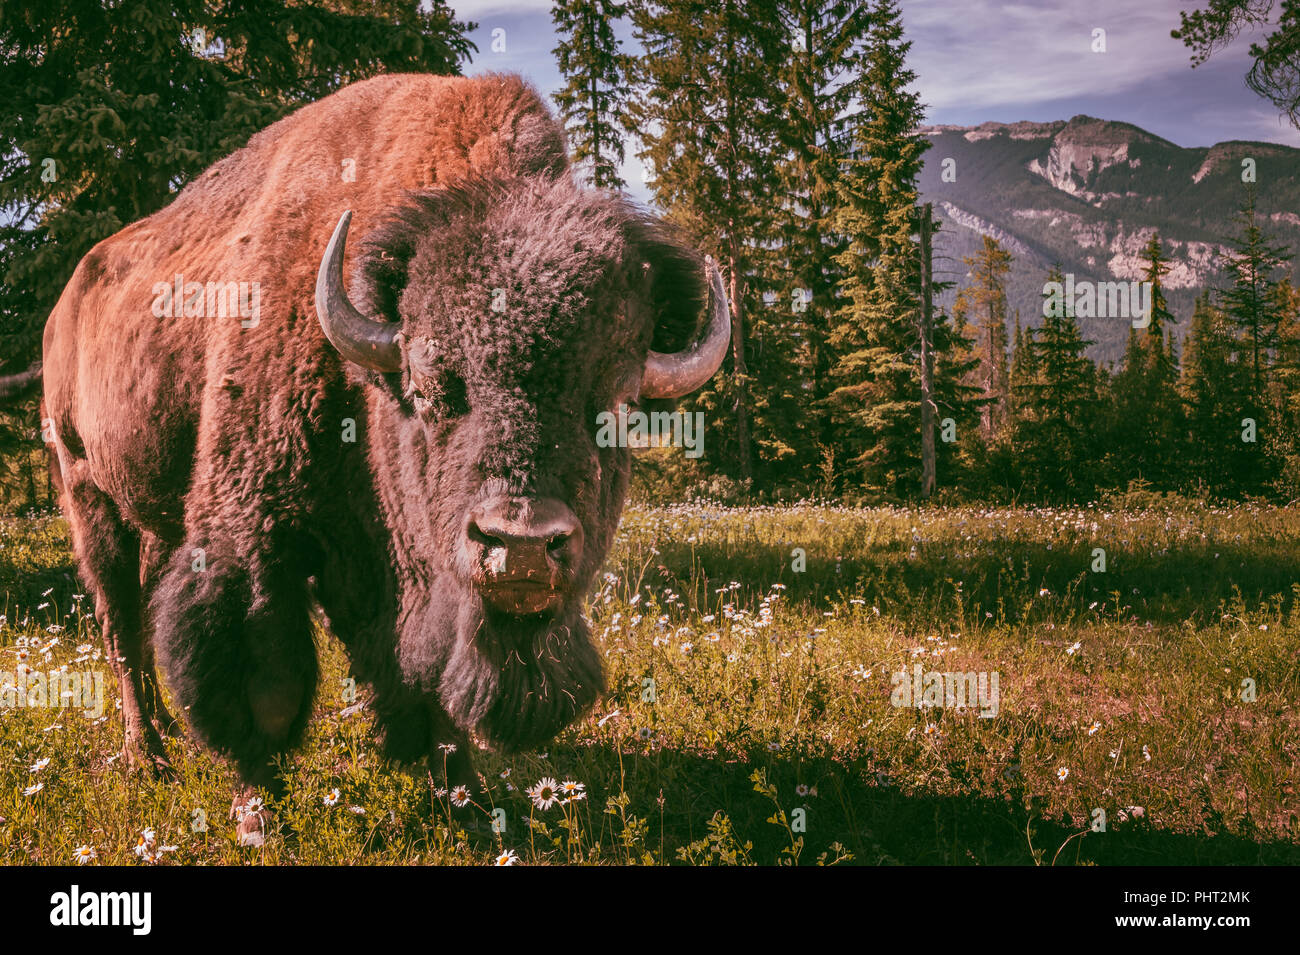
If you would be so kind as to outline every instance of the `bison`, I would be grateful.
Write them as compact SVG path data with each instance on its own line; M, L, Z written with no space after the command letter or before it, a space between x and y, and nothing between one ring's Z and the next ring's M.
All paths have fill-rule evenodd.
M274 761L300 741L319 681L314 614L345 644L354 677L372 687L374 715L385 753L397 761L442 760L438 744L454 743L450 781L471 781L468 732L505 751L542 744L582 714L603 690L602 667L581 607L614 537L628 485L631 452L595 442L597 416L614 408L682 396L704 384L720 366L731 338L728 304L719 272L665 225L616 194L579 187L568 166L562 129L533 88L513 74L465 78L390 74L352 85L285 117L188 185L166 208L99 243L80 261L43 334L44 411L56 486L120 689L127 761L169 775L162 737L174 724L155 691L155 662L195 737L232 761L240 780L234 803L241 843L260 845L269 821L252 794L278 788Z

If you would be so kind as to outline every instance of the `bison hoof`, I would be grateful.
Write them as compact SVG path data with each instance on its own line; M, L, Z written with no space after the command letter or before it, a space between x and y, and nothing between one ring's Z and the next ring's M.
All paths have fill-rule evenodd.
M129 768L146 773L160 783L172 783L178 780L179 776L168 760L160 739L156 746L127 740L122 753Z
M180 723L166 709L160 708L157 714L151 721L156 732L162 737L172 737L177 738L182 735Z
M237 844L242 847L258 848L264 846L271 821L271 812L262 799L250 789L236 793L229 814L232 819L237 820L236 831Z

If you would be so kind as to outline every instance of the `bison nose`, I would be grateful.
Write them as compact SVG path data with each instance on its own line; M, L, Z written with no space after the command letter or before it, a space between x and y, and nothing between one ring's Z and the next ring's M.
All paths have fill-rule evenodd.
M537 499L511 497L491 499L474 508L467 519L466 536L477 552L476 581L486 596L499 606L521 612L535 612L557 603L563 585L571 578L582 551L583 532L580 523L569 507L559 500L547 498Z

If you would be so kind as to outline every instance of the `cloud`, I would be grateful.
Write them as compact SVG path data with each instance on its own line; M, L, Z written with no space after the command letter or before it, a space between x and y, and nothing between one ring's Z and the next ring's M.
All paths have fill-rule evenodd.
M545 14L549 20L551 5L549 0L448 0L447 6L454 11L458 19L482 22L491 17L514 17L522 14L539 13Z
M1085 9L1064 0L1030 5L982 0L961 3L924 3L903 8L904 24L913 43L909 64L919 77L917 87L934 110L992 107L1104 96L1130 91L1138 92L1155 78L1190 73L1190 50L1169 34L1179 23L1178 10L1196 6L1186 0L1150 0L1140 5L1128 0L1095 0ZM1241 60L1243 74L1248 66L1245 51L1251 38L1244 34L1231 48L1216 55L1217 59ZM1095 30L1104 30L1105 52L1094 52Z

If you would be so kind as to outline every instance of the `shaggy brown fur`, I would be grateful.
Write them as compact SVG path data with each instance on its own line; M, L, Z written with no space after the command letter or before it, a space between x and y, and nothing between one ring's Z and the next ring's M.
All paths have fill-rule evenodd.
M361 82L283 119L189 185L170 206L96 246L80 264L46 326L45 405L55 433L55 469L74 542L121 685L128 754L135 761L166 768L158 724L169 720L149 691L150 629L167 681L198 737L233 758L245 782L269 784L271 760L298 742L319 677L309 618L318 605L348 650L356 675L374 686L374 709L390 754L418 758L472 729L504 748L541 744L583 711L602 690L602 671L579 606L612 541L626 488L629 452L594 445L595 415L636 395L647 348L678 349L693 335L705 296L698 259L615 196L579 189L569 177L561 130L533 90L515 76L449 78L403 75ZM466 514L489 495L561 500L585 531L581 551L564 571L565 600L554 613L516 617L485 605L471 582L476 545L466 539ZM354 300L371 314L402 324L404 368L379 376L345 363L325 340L312 307L316 272L332 228L345 208L355 213L348 263ZM250 328L235 317L155 317L155 285L184 281L260 283L260 320ZM344 160L352 160L356 181L344 181ZM505 311L490 308L504 288Z

